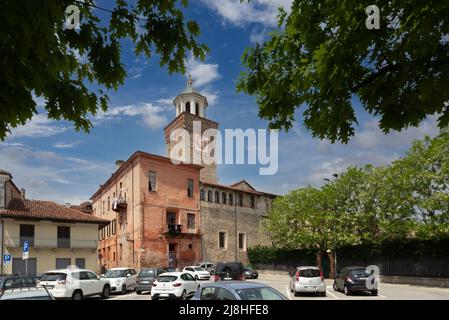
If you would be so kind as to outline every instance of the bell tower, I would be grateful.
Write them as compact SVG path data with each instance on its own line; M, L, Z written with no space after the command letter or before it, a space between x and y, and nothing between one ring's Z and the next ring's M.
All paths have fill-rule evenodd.
M169 157L179 141L172 141L171 136L176 129L184 129L188 134L188 140L186 144L186 149L188 150L187 161L180 160L185 163L198 164L204 167L200 172L200 179L206 182L217 183L216 162L206 161L205 156L206 152L211 158L215 155L209 153L210 149L210 144L215 141L216 135L210 133L218 130L218 123L206 118L206 110L208 106L207 98L199 93L193 86L193 81L190 75L187 81L187 87L174 99L173 103L176 111L176 118L164 128L165 138ZM184 154L179 153L179 159L186 159ZM202 140L194 141L199 138L196 134L201 134ZM207 129L208 137L202 136Z

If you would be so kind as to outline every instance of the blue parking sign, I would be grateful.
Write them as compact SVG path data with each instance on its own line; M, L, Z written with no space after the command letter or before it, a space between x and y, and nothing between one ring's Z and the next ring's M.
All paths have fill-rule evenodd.
M25 252L29 252L29 245L28 241L24 241L23 246L23 250L24 254Z
M3 256L3 260L4 264L6 264L10 262L11 262L11 255L9 254L4 254Z

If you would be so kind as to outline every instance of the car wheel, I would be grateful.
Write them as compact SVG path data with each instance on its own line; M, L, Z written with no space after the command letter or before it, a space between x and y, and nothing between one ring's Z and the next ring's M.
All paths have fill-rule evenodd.
M153 297L152 295L151 300L155 300L155 301L159 299L154 296Z
M320 294L322 297L326 297L327 296L327 292L325 291L323 292L320 293Z
M136 294L139 295L143 294L142 293L142 291L140 291L136 290Z
M110 295L110 287L107 285L105 285L102 292L101 297L104 299L108 299Z
M121 289L121 294L126 294L127 293L127 289L126 285L123 285Z
M344 289L344 294L348 296L352 293L351 292L345 284Z
M335 291L339 291L337 284L334 282L333 285L333 290Z
M377 296L378 294L378 290L374 290L372 292L371 290L371 294L374 296Z
M297 297L301 294L300 293L295 291L292 292L294 292L294 296Z
M76 290L72 295L72 300L74 300L79 301L83 299L83 296L82 291L78 290Z
M187 294L185 290L182 292L181 299L182 300L187 300Z

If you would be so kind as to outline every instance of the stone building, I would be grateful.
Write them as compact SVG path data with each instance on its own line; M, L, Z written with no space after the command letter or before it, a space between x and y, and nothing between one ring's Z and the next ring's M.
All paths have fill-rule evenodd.
M110 220L111 224L100 232L100 240L99 253L101 264L107 268L116 267L132 267L138 269L151 266L166 267L179 267L192 264L200 260L201 250L201 239L199 197L199 171L201 167L194 165L174 165L169 158L159 156L143 152L137 151L126 161L116 161L117 169L113 174L99 189L91 198L93 205L93 215Z

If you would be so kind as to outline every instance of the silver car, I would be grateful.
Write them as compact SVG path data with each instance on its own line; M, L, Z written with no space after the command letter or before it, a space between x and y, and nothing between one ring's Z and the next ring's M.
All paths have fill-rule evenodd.
M296 272L290 274L290 289L296 297L301 293L314 293L318 294L322 296L326 296L326 285L321 271L317 267L311 266L302 266L296 268Z

